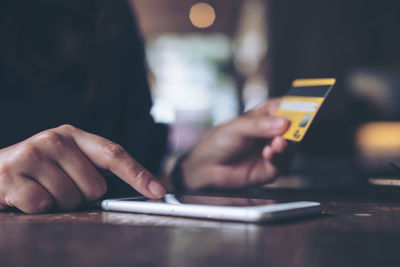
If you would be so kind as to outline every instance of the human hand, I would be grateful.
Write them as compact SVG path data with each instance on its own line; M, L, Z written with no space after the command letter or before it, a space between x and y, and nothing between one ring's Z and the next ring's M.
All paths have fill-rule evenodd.
M65 125L42 132L22 142L0 150L0 210L9 207L15 207L26 213L39 213L51 210L71 210L78 207L82 202L98 200L107 190L106 182L96 168L108 169L142 194L150 198L159 198L165 194L165 189L155 178L151 173L146 170L137 162L119 145L99 136L88 133L69 125Z
M182 170L186 187L191 190L207 187L226 188L236 188L247 187L265 183L270 181L279 174L280 163L276 160L284 151L287 146L287 142L280 136L286 131L289 126L289 121L281 117L274 117L273 115L280 103L280 99L274 99L262 106L234 120L216 128L204 139L182 163Z

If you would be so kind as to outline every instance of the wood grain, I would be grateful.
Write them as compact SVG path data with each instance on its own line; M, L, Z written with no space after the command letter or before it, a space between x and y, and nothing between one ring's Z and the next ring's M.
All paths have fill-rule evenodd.
M27 215L16 212L0 212L0 266L9 266L246 266L385 266L396 266L400 261L398 245L400 238L400 201L395 200L395 192L389 190L385 195L385 190L368 189L354 190L352 194L347 191L341 194L335 191L330 194L319 191L304 191L309 200L323 200L324 213L317 217L262 225L212 221L147 215L104 212L98 210L38 215ZM281 198L302 198L302 191L263 189L245 193L248 195Z

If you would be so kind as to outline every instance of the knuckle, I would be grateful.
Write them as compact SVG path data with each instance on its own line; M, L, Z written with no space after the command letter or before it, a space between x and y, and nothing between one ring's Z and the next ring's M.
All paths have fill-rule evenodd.
M146 172L146 171L144 167L140 166L138 167L133 168L132 166L132 174L135 179L143 179L146 175L145 176Z
M39 161L41 157L40 158L40 153L36 147L29 143L28 143L19 147L16 152L16 157L19 158L29 159L31 161Z
M59 125L58 129L65 132L72 132L76 130L77 128L74 126L70 124L64 124L60 126Z
M115 143L110 143L106 145L102 148L103 152L109 160L112 160L119 159L126 155L126 153L125 149L121 146Z
M139 187L143 187L147 186L147 185L150 181L150 176L149 178L147 174L146 176L147 171L142 167L138 168L133 173L133 178L135 185L135 186Z
M49 144L52 146L61 146L63 143L62 136L54 131L50 130L48 130L38 135L36 139L39 142L44 142L45 144Z

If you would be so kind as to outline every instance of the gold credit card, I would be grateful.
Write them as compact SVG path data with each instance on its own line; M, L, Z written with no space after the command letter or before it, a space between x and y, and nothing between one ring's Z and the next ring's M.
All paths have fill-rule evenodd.
M283 97L281 104L275 114L277 116L282 116L288 119L291 123L289 128L283 136L287 140L298 142L300 142L303 138L326 97L329 93L336 81L334 78L327 78L325 79L298 79L293 81L291 89L288 91L287 95Z

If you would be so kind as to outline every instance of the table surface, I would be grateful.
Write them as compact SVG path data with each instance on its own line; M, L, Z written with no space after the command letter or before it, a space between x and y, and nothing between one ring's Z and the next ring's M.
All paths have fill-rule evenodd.
M0 212L0 266L186 266L325 266L400 266L400 190L380 188L361 187L356 189L309 190L259 189L233 195L292 200L308 200L321 201L323 205L323 215L316 217L263 225L132 214L107 212L96 210L37 215L27 215L16 212Z

